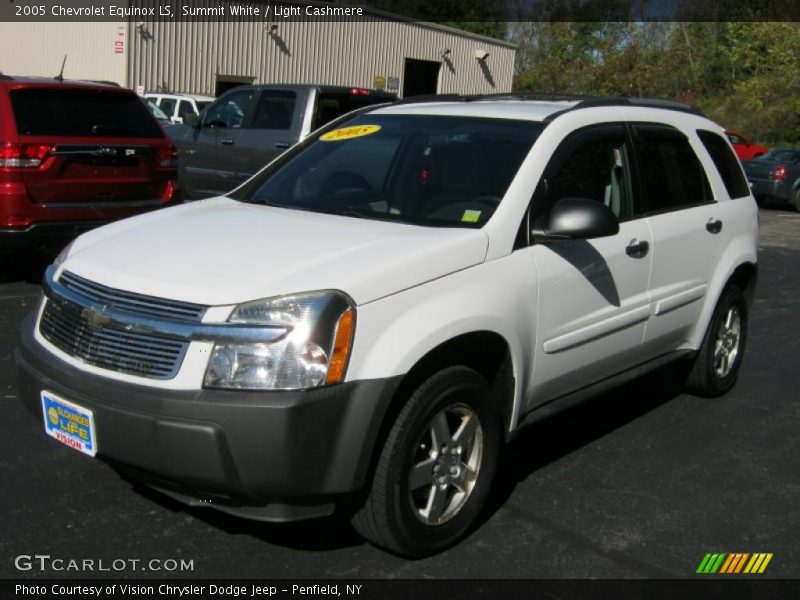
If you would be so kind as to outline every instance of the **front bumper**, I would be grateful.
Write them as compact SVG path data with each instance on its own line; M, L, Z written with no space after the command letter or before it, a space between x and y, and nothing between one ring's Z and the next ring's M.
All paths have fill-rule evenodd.
M251 518L280 521L316 516L332 511L332 497L360 489L364 483L382 418L400 378L345 383L312 390L284 392L260 392L209 390L168 390L130 384L84 372L56 358L33 338L34 314L24 319L20 344L15 351L20 398L35 415L42 419L40 392L44 389L93 411L98 455L132 477L188 503L209 506Z

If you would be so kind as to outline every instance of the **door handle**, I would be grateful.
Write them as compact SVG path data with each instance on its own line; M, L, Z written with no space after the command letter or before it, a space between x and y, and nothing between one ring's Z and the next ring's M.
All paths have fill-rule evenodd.
M223 138L225 139L221 139L220 142L223 145L234 145L234 140L229 138Z
M647 255L649 248L649 243L646 241L638 241L637 239L633 239L626 248L626 253L630 256L634 258L641 258Z
M717 234L721 232L723 224L721 220L711 218L706 224L707 231L713 234Z
M276 148L283 149L287 148L291 145L287 142L277 142L275 145Z

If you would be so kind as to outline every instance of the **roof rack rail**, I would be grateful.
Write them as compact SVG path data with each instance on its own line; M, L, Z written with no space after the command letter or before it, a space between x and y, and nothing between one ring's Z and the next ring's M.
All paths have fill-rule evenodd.
M559 93L521 92L465 95L461 94L438 94L413 96L396 101L395 104L404 104L438 102L467 102L491 100L525 100L559 102L576 102L573 106L554 113L545 119L548 122L565 113L576 109L605 106L630 106L658 108L683 112L705 117L705 113L696 107L689 104L671 100L658 98L612 97Z

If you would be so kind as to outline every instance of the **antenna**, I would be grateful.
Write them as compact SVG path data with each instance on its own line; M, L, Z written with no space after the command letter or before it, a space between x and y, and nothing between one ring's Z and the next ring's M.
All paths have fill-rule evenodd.
M65 64L67 59L67 55L65 54L62 64L60 73L55 77L56 80L63 83L64 79L63 75L64 71Z

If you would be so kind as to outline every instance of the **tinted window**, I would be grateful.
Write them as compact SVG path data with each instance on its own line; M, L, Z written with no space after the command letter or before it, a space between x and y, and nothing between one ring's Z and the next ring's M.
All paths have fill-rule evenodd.
M11 90L10 95L18 131L20 135L89 136L109 136L159 138L164 135L142 99L133 93L107 92L96 90L56 89L31 89Z
M189 114L195 114L194 108L190 102L186 100L181 100L178 106L178 117L185 118Z
M698 135L712 159L721 177L730 198L738 198L750 195L750 190L741 168L740 162L723 138L719 135L709 131L699 130Z
M163 97L158 104L162 111L171 117L174 115L175 108L177 100L173 98L169 98Z
M318 212L436 226L480 227L491 217L541 129L541 123L459 117L363 115L343 125L326 141L317 138L299 153L256 176L231 196L249 202ZM357 125L366 126L361 130L341 131Z
M557 150L544 178L537 191L532 214L534 220L546 215L557 201L563 198L585 198L604 203L619 218L627 218L634 214L628 166L629 155L623 126L612 125L579 132L568 138Z
M695 205L711 200L710 188L701 164L685 136L676 129L665 126L635 125L635 139L639 169L648 204L648 209L653 212L678 209L683 207Z
M203 125L209 127L215 127L236 128L241 127L254 93L253 89L247 89L229 94L212 105L209 109L204 120Z
M359 108L377 103L390 102L396 99L394 95L384 93L380 94L372 92L364 94L357 94L338 92L320 92L317 97L317 102L313 129L319 128L338 117Z
M262 91L259 95L251 126L252 128L261 129L286 130L290 128L292 124L292 117L296 101L296 94L291 91Z

